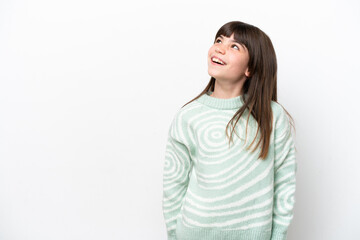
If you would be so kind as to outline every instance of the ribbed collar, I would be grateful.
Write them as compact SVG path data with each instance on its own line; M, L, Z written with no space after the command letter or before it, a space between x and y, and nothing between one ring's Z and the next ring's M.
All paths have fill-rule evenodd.
M217 98L210 96L212 93L212 91L207 91L209 92L205 93L198 98L197 101L206 105L213 108L220 109L239 109L243 104L244 103L241 98L243 96L241 95L240 95L236 97L226 99L218 98Z

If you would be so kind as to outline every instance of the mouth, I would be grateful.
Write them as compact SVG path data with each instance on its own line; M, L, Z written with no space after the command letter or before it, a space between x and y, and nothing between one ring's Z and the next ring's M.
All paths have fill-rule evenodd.
M211 56L211 57L210 59L212 64L220 66L226 65L226 63L221 59L215 56Z

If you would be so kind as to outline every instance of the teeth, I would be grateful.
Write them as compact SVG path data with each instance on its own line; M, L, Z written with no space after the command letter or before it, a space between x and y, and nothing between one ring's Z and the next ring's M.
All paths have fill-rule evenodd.
M223 65L225 64L219 59L214 57L213 59L212 57L212 61L219 63Z

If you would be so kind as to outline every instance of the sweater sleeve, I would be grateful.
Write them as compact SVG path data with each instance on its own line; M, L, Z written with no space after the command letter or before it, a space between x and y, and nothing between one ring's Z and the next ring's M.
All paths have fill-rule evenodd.
M176 117L172 123L168 132L168 135L165 153L165 158L163 170L163 199L162 204L163 214L167 230L168 240L176 240L176 227L178 215L181 209L183 199L186 193L189 181L189 174L192 168L192 162L187 145L181 136L184 136L181 132L184 125Z
M273 212L272 233L271 240L286 240L288 228L293 218L293 211L295 200L296 180L297 164L295 154L295 146L293 137L291 131L291 126L288 118L284 110L282 110L280 115L275 124L275 151L274 174L274 199Z

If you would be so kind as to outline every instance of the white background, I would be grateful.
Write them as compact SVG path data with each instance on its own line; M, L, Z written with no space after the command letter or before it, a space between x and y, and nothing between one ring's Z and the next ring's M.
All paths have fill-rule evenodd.
M101 239L152 240L167 239L161 206L162 196L162 176L167 131L175 112L204 89L210 78L207 72L207 53L219 28L228 21L238 20L255 25L269 35L273 42L278 57L278 100L295 119L298 169L295 213L288 235L289 240L351 240L360 239L360 205L359 108L360 3L354 0L336 1L177 1L92 1L86 0L41 1L1 0L0 5L0 240L54 240Z

